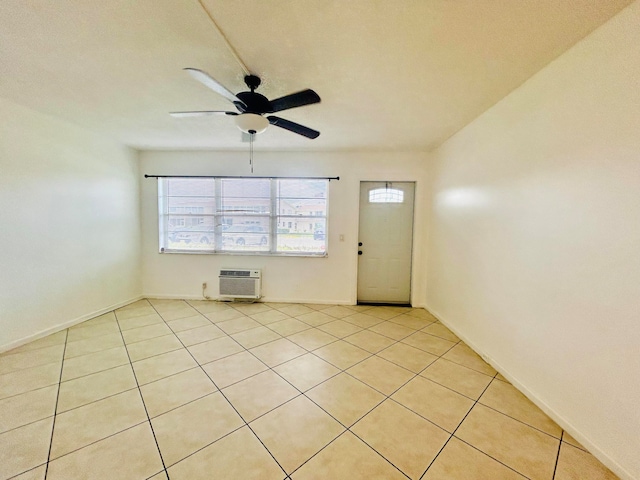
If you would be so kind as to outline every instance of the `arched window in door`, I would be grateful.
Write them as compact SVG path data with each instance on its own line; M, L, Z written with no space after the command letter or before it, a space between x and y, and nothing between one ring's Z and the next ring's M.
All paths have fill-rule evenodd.
M404 194L403 190L390 188L388 186L384 188L377 188L369 190L369 203L403 203L404 199Z

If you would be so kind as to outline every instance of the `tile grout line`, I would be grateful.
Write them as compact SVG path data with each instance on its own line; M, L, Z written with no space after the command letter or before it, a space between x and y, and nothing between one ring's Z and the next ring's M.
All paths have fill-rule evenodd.
M253 419L252 422L264 416L280 407L301 396L303 396L319 407L321 409L328 415L338 423L346 428L348 428L332 415L319 405L312 399L307 396L306 393L317 386L328 381L343 372L342 370L338 373L328 378L308 389L304 392L294 385L288 380L279 373L274 368L290 361L310 353L312 352L307 351L306 353L299 356L293 358L275 366L276 367L271 367L265 363L269 371L270 371L276 375L288 384L293 388L298 391L299 394L291 398ZM254 356L257 360L261 361L252 351L246 350L249 353ZM235 383L239 383L244 380L239 381Z
M135 424L127 427L120 431L106 435L105 437L94 440L86 444L73 449L50 461L52 462L70 455L74 453L96 444L102 441L115 436L119 434L127 431L144 424L148 421L147 420L143 420Z
M419 478L422 479L426 474L441 453L460 427L471 412L476 406L479 402L478 401L490 386L492 382L496 380L497 372L494 376L492 381L487 385L474 403L461 420L451 434L449 438L438 452L434 458L427 467L423 473ZM530 478L494 457L459 438L455 437L457 439L461 441L501 464L520 475L526 478Z
M89 373L78 376L67 380L63 380L63 383L69 382L87 377L93 375L105 372L140 361L155 357L161 355L165 353L171 353L173 350L169 351L158 354L151 355L148 357L142 358L133 362L129 360L127 363L123 363L119 365L115 365L104 369ZM121 345L123 346L119 346L91 353L86 355L95 354L105 352L109 350L114 350L117 348L124 348L126 351L126 345ZM72 359L79 358L81 357L72 357Z
M411 478L407 475L394 464L358 436L348 428L340 434L333 439L314 454L294 470L290 473L292 474L296 472L302 468L306 464L337 440L341 437L347 433L351 433L355 437L376 453L380 458L389 464L397 470L403 475L408 478Z
M56 397L52 427L49 447L45 469L45 473L44 478L46 480L48 474L48 470L51 457L51 452L52 448L55 429L56 420L58 413L58 405L62 383L62 377L64 366L65 356L67 344L68 336L68 329L66 330L65 341L62 356L60 368L60 374L58 384L58 389Z
M562 429L560 438L553 435L547 432L542 430L539 428L529 424L524 421L514 417L495 408L485 404L479 401L479 398L477 402L484 407L504 416L520 423L526 426L535 430L540 433L548 436L555 440L561 440L564 431ZM495 379L499 381L501 380Z
M232 431L210 443L199 449L175 463L174 465L193 455L199 451L211 445L221 439L245 426L247 426L252 433L258 440L263 446L271 456L276 463L287 476L287 473L282 466L271 452L257 435L246 420L244 418L238 411L235 406L231 403L227 397L217 385L213 379L209 375L199 362L184 344L180 338L178 338L184 349L188 352L191 357L196 363L203 373L207 376L214 386L235 412L244 423L244 425ZM248 351L247 349L225 332L228 338L230 338L246 351ZM169 478L169 474L165 465L165 470L167 474L167 478ZM158 311L158 313L162 319L162 315ZM155 311L155 306L152 305L152 307ZM143 402L144 404L144 397Z
M450 435L446 442L444 444L433 459L419 478L422 479L429 469L434 463L437 459L440 454L444 449L460 426L464 421L473 409L477 403L476 400L474 403L464 416ZM482 396L492 382L489 383L485 388L478 398Z
M26 394L30 393L47 388L57 385L60 382L55 382L48 385L46 385L28 390L1 398L0 397L0 401L2 401L20 396ZM56 362L52 362L44 365L50 365ZM44 417L47 418L49 417Z
M53 415L45 416L47 417L37 419L16 427L0 432L0 435L4 435L6 433L12 432L23 427L29 426L55 416L54 413ZM44 387L47 388L49 387Z
M167 479L169 478L168 475L167 471L168 470L164 469L146 478L145 480L150 480L164 472Z
M130 392L138 387L134 386L125 390L102 397L88 402L83 404L81 404L63 411L60 411L59 414L62 414L73 411L86 406L114 397L123 393ZM127 365L123 365L119 367L125 366ZM101 373L103 372L98 372Z
M66 342L59 342L61 343L41 347L29 350L14 352L10 350L0 353L0 362L4 359L9 359L13 357L22 356L28 356L40 353L46 349L51 349L58 348ZM49 362L40 363L23 368L18 368L20 369L0 373L0 376L3 375L9 374L26 369L43 365L49 363L55 363L55 361L47 361Z
M365 440L358 435L349 428L348 431L350 432L357 438L370 448L386 461L395 468L402 474L411 480L411 477L402 470L397 466L390 460L383 455L375 448L371 445Z
M464 397L472 401L476 401L477 399L469 396L454 389L437 381L427 377L420 375L432 365L437 361L433 361L429 366L425 367L418 375L422 378L438 385L446 389ZM459 364L455 364L459 366L464 366ZM494 378L487 375L488 378ZM489 384L493 381L489 380Z
M564 436L564 429L561 433L559 445L553 472L552 480L554 480L556 475L558 465L562 444L562 440Z
M352 368L357 365L375 356L380 359L387 361L395 365L397 364L378 356L377 354L399 343L402 343L402 338L401 340L397 340L393 343L376 353L373 353L368 357L352 365L343 371L344 373L361 382L378 392L384 396L388 399L400 389L408 383L413 380L417 377L437 360L435 360L428 365L423 368L417 373L407 369L399 365L397 367L402 368L413 374L413 375L410 379L403 383L388 395L365 382L359 379L347 371L347 370ZM439 356L436 357L441 358L458 344L460 340L455 343ZM403 345L408 345L407 343ZM418 347L413 347L416 348ZM426 352L429 353L431 352Z
M355 334L348 335L342 338L337 338L337 340L324 345L317 348L313 350L308 350L308 353L311 353L322 360L327 362L346 373L346 370L355 366L369 359L373 356L377 356L377 354L397 344L403 342L401 341L408 337L421 330L416 330L411 334L399 340L394 339L370 330L369 331L370 327L365 327L359 332L353 333ZM351 346L358 348L370 354L368 356L344 369L342 369L338 366L325 359L314 353L315 351L330 345L337 343L339 341L343 341L347 343ZM385 347L381 350L375 353L373 353L361 347L344 339L359 333L365 330L377 334L394 341L393 343ZM378 357L391 363L407 370L409 370L403 367L381 357ZM390 321L391 320L382 320L381 322L371 326L375 326L385 322ZM405 345L411 346L412 345L402 343ZM312 328L318 328L317 326ZM395 316L391 318L396 318ZM429 351L425 353L430 353ZM419 349L423 351L425 350Z
M142 403L147 417L147 421L150 427L156 446L158 452L164 469L166 472L166 465L164 459L160 450L157 438L144 399L136 373L131 360L127 346L118 319L114 309L114 314L118 327L127 355L129 359L129 365L133 374ZM147 303L151 304L147 299Z
M2 373L0 374L0 378L7 375L11 375L20 372L24 372L24 371L49 365L57 363L57 360L53 360L55 361L50 361L35 365L33 365L8 372ZM4 358L5 357L0 357L0 358Z
M5 357L9 357L13 355L24 354L41 351L46 348L49 348L61 345L65 343L64 340L58 343L54 343L50 345L46 345L33 348L26 350L21 350L26 346L39 341L47 338L50 336L58 334L67 330L72 327L70 327L54 332L16 347L0 352L0 359ZM66 334L65 337L66 340Z
M166 474L168 479L169 477L168 470L205 449L218 442L226 438L236 432L247 426L246 423L226 433L217 439L195 450L163 470ZM217 391L213 393L218 393ZM149 478L151 478L155 475L151 475L153 476Z
M303 392L280 374L271 367L267 365L268 369L296 390L297 390L299 394L270 409L252 420L252 422L264 416L280 407L301 396L303 396L319 407L321 409L334 420L347 429L348 427L343 424L331 414L325 410L322 406L318 404L312 399L305 394L307 392L319 385L328 381L343 372L342 370L338 373L326 379ZM261 360L248 350L246 351L253 355L256 359ZM312 352L308 352L300 356L302 356ZM247 378L259 375L257 374ZM285 361L277 366L282 365ZM235 383L240 383L241 381Z
M531 478L520 472L516 470L502 461L487 453L477 447L466 441L458 437L454 438L480 453L485 456L491 459L509 469L514 472L518 475L526 479L531 479ZM450 436L453 438L455 435Z

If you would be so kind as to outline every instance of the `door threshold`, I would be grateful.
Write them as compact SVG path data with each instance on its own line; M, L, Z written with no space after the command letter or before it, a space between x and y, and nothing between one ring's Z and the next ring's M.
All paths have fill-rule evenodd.
M381 306L404 307L408 307L412 308L411 304L406 302L375 302L359 301L358 300L357 305L370 306Z

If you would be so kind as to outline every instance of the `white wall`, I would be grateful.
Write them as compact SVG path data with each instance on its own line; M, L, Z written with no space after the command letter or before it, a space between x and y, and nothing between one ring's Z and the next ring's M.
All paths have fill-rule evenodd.
M416 181L416 210L414 262L419 265L423 264L422 254L425 207L423 180L425 155L406 153L281 153L260 151L258 142L254 156L256 176L340 176L340 181L331 181L329 197L328 258L304 258L234 255L158 254L157 179L142 179L143 263L143 289L146 296L159 297L200 298L202 281L209 284L208 292L214 299L218 296L217 278L220 267L254 267L263 269L263 301L280 302L303 302L352 304L356 302L359 182L366 180ZM141 151L141 174L184 175L249 175L248 152L169 152ZM414 269L413 276L413 305L424 305L424 269ZM339 241L339 234L344 234L344 242Z
M492 362L623 478L640 478L640 2L636 2L575 46L440 147L434 152L431 227L427 253L429 260L427 306Z
M109 308L129 301L141 295L140 266L139 202L136 153L78 127L0 99L1 118L0 123L0 352L79 320L88 318Z

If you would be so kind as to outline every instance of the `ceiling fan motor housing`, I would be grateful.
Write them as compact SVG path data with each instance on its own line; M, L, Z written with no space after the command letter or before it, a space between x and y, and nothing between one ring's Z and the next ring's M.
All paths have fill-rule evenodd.
M266 97L258 93L252 92L241 92L236 95L246 106L242 106L236 105L241 112L246 113L252 113L261 115L272 111L271 103L269 101Z

